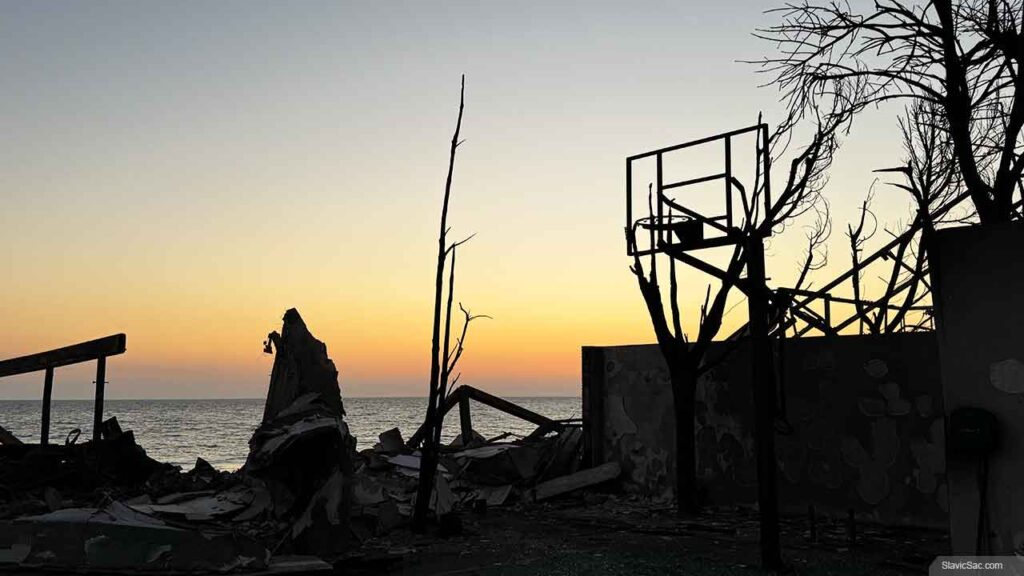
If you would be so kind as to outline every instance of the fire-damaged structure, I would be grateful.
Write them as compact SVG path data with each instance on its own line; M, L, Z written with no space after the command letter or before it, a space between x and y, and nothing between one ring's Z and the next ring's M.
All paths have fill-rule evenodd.
M218 471L200 458L189 472L149 458L130 431L122 431L115 417L102 422L98 440L61 445L25 444L8 434L0 451L0 566L29 570L131 571L148 573L301 572L331 571L333 563L351 563L367 554L360 551L364 542L410 526L420 472L422 427L406 442L397 428L381 432L378 445L359 451L348 427L336 369L324 343L314 337L296 309L286 311L281 331L269 334L264 351L275 355L263 417L249 441L249 455L237 472ZM461 434L451 445L441 447L439 468L428 507L442 532L459 531L459 511L537 502L617 479L621 468L615 462L590 468L582 464L582 429L580 420L553 420L470 386L460 386L449 395L440 417L458 405ZM52 379L50 366L125 351L125 336L120 335L53 352L0 363L5 370L41 367L47 370L47 389ZM535 432L521 439L505 434L486 440L472 429L471 399L538 425Z
M950 527L954 553L1008 553L1024 551L1024 509L1014 504L1012 492L1024 477L1024 452L1019 448L1020 394L1024 393L1024 336L1021 332L1024 230L1019 222L987 227L956 227L951 215L969 199L968 193L928 187L950 185L949 179L923 179L909 168L895 170L918 202L914 219L874 253L864 254L865 202L859 227L849 227L852 266L814 291L804 286L806 267L794 287L767 288L760 249L750 243L759 208L771 214L767 127L760 125L629 157L626 172L627 253L634 259L643 290L652 284L638 263L649 256L654 271L658 254L669 258L673 300L677 292L675 263L691 267L741 291L750 303L750 321L719 342L683 341L684 351L703 344L694 395L693 436L698 497L705 506L759 505L764 562L772 565L777 501L785 514L838 517L892 525ZM583 391L586 458L591 465L614 461L621 466L625 490L657 499L677 498L677 413L672 407L672 359L659 332L659 345L583 347ZM754 178L748 183L736 176L736 138L756 133ZM723 169L706 175L685 172L715 164L672 158L704 147L724 152ZM750 246L739 266L720 267L702 251L730 245ZM644 214L637 209L638 173L645 162L649 177ZM708 210L706 192L689 205L681 193L702 187L725 199ZM882 297L868 299L863 280L869 274L882 278ZM675 330L679 331L678 311L672 301ZM685 177L668 177L669 166Z

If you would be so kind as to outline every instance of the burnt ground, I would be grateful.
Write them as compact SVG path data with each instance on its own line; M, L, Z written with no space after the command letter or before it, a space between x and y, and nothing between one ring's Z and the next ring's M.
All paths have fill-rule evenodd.
M462 512L462 534L443 537L437 532L419 537L402 528L382 538L368 540L357 555L337 564L337 573L353 575L425 574L430 575L625 575L634 576L674 574L752 576L765 573L758 568L759 549L756 512L749 510L716 510L685 521L675 518L673 509L614 496L591 495L554 503L497 508L481 512ZM949 549L945 531L856 525L856 541L851 546L847 519L817 522L817 541L812 541L808 518L786 518L782 525L784 556L795 574L831 575L922 574L934 558Z

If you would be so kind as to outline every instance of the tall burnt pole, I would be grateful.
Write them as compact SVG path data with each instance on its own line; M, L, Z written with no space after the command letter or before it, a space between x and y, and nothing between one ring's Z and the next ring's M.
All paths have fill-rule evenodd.
M780 544L774 421L776 406L776 387L770 336L768 289L766 282L763 239L756 229L746 240L747 277L749 288L747 292L752 360L752 382L755 411L755 441L760 531L760 543L762 567L769 570L776 570L783 567Z

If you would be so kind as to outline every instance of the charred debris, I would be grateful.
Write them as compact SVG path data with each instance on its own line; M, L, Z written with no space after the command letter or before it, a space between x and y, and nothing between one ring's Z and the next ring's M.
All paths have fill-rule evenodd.
M381 431L377 445L359 451L346 423L337 370L323 343L312 335L296 309L286 311L281 331L271 333L264 347L275 356L262 422L254 429L245 465L236 472L219 471L199 457L191 471L153 460L114 417L102 421L93 440L78 442L72 435L62 444L27 444L4 431L0 453L0 570L184 573L230 572L267 573L328 571L358 555L364 542L397 531L410 531L417 495L426 425L405 438L398 428ZM429 502L429 539L462 531L461 515L504 506L524 506L597 485L605 487L621 473L616 463L589 468L583 466L581 421L556 421L464 384L451 392L440 409L440 418L457 407L460 434L451 444L439 446L437 469ZM472 430L470 399L538 425L535 432L522 439L505 434L487 440Z

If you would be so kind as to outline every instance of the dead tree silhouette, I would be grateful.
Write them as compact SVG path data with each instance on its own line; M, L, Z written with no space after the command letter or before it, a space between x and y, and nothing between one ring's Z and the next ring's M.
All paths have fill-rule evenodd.
M451 142L449 162L441 213L436 266L435 293L432 332L431 365L428 400L424 425L425 433L421 450L421 462L418 488L413 517L413 529L422 533L425 529L438 466L440 440L443 421L441 407L460 376L455 371L463 353L469 325L475 319L488 317L481 315L473 315L459 303L459 307L464 316L463 325L453 350L451 343L451 327L454 296L456 255L458 247L470 240L472 235L462 240L449 244L447 236L450 231L447 220L457 148L463 143L459 139L464 111L465 75L461 78L460 101L457 122ZM442 353L441 317L443 296L445 291L444 276L446 264L449 272L444 321L443 348ZM453 381L449 382L452 374L456 374Z
M1022 133L1024 118L1024 70L1024 16L1020 1L988 0L935 0L918 4L899 0L878 0L862 13L841 2L805 1L770 11L782 21L756 33L776 46L779 52L760 61L763 70L784 93L791 113L801 113L852 80L865 88L843 105L851 113L892 100L910 100L914 105L904 117L914 123L932 125L948 138L950 156L983 225L1008 221L1022 217L1013 197L1020 194L1024 163Z
M713 366L706 355L710 344L720 331L729 293L735 287L747 296L754 355L755 402L757 409L758 486L762 523L762 562L769 569L783 565L779 549L774 448L775 393L771 353L768 342L769 332L778 324L779 306L765 284L763 240L795 218L816 209L820 220L808 235L808 250L799 275L802 283L809 271L820 267L819 247L828 234L828 209L821 195L827 180L826 175L851 117L841 103L860 87L850 82L830 106L816 106L811 114L792 114L771 134L763 124L629 157L627 161L627 253L633 257L632 269L650 316L658 344L668 367L676 421L676 489L678 514L687 515L697 511L696 459L694 439L695 395L698 379ZM725 172L679 182L663 181L663 157L667 154L721 141L725 147ZM707 284L700 309L698 334L692 341L682 328L677 261L717 279L717 291ZM725 182L725 215L713 216L702 215L668 196L666 192L719 180ZM652 158L656 161L657 184L650 186L647 217L633 220L631 195L633 163ZM756 134L756 166L753 185L748 191L732 172L732 140L751 133ZM797 125L808 119L814 127L810 141L791 156L781 192L772 197L770 168L774 158L783 157ZM718 267L692 253L697 249L732 246L726 266ZM666 313L658 274L657 255L668 255L670 313ZM739 216L733 217L734 194L743 202ZM638 244L639 229L646 229L647 248ZM704 237L705 228L718 236ZM649 257L649 266L645 269L642 258Z
M949 132L940 124L943 117L934 111L935 103L913 102L899 121L904 151L903 164L899 167L876 170L877 173L897 175L898 179L888 184L909 194L914 202L910 220L889 226L881 224L870 207L875 194L870 192L860 208L858 217L847 228L851 265L849 269L818 289L778 288L776 292L786 295L789 301L787 317L779 327L783 330L793 329L793 338L814 333L835 334L856 326L858 332L876 334L932 329L931 285L929 281L928 254L929 240L937 228L949 225L977 224L978 218L958 171ZM875 283L880 296L868 297L873 290L862 280L875 276L881 281ZM870 240L881 237L886 239L883 245L865 255ZM848 283L852 298L834 294ZM838 316L837 307L853 308L849 316ZM1019 211L1021 200L1010 206L1014 212ZM801 316L815 317L816 323L806 322ZM812 303L821 305L821 311L811 310Z

